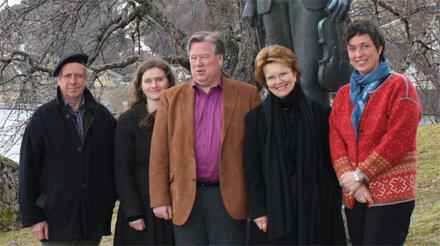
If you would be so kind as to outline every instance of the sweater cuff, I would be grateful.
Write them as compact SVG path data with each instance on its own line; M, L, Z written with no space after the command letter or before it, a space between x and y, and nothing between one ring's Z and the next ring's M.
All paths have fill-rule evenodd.
M338 180L342 180L341 179L342 174L348 171L353 171L353 166L351 165L349 160L347 156L343 156L334 162L334 168L338 178Z
M139 219L144 218L140 215L135 215L137 216L131 216L127 218L127 222L132 222Z
M363 176L364 175L370 179L374 177L388 169L392 167L390 163L383 157L376 152L374 150L373 153L369 155L365 161L359 164L358 168L361 172Z
M369 181L369 179L365 173L363 172L358 168L357 167L355 171L362 175L364 179L364 180Z
M22 227L30 227L35 224L45 221L47 220L43 217L37 217L39 218L27 219L22 219Z

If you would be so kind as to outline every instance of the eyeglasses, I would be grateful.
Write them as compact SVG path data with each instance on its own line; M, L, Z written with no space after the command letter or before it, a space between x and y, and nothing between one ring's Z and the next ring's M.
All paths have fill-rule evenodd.
M274 83L277 82L278 79L283 80L287 80L289 76L292 72L290 71L286 72L283 72L278 75L272 74L268 77L266 77L266 81L270 83Z
M191 56L190 58L190 62L193 63L197 62L197 60L198 60L203 63L207 61L209 59L209 55L203 55L199 56Z

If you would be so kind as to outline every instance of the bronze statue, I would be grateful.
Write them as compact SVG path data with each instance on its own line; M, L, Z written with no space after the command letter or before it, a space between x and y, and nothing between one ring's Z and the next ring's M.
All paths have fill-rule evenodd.
M297 56L301 70L301 82L306 93L312 98L325 104L329 104L328 92L337 90L342 84L348 83L351 70L342 37L345 25L345 20L352 0L246 0L243 16L252 26L257 28L258 39L263 39L261 29L263 23L266 45L279 44L292 49Z

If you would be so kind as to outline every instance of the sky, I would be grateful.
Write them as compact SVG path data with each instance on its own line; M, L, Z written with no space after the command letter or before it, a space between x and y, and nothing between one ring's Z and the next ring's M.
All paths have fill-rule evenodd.
M6 0L8 1L8 5L11 6L12 6L21 2L21 0ZM5 0L0 0L0 6L3 6L3 3L7 1Z

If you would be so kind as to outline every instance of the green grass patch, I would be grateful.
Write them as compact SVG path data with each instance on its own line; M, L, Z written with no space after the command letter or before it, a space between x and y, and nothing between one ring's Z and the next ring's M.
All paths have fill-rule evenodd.
M1 233L0 234L0 246L40 246L40 241L36 240L33 234L31 233L30 228L21 228L23 229ZM112 221L112 236L104 236L101 241L100 246L109 246L113 245L113 237L115 225L116 223L117 213L119 206L119 202L117 202L113 212Z
M5 228L8 226L12 224L16 221L16 217L14 211L7 210L0 208L0 228Z
M38 240L36 240L32 233L31 233L29 228L25 228L17 231L12 231L0 234L0 245L9 246L39 246L40 244Z
M409 234L405 245L440 245L440 124L432 125L420 126L418 132L417 138L418 156L418 174L417 179L418 185L416 205L412 218Z

